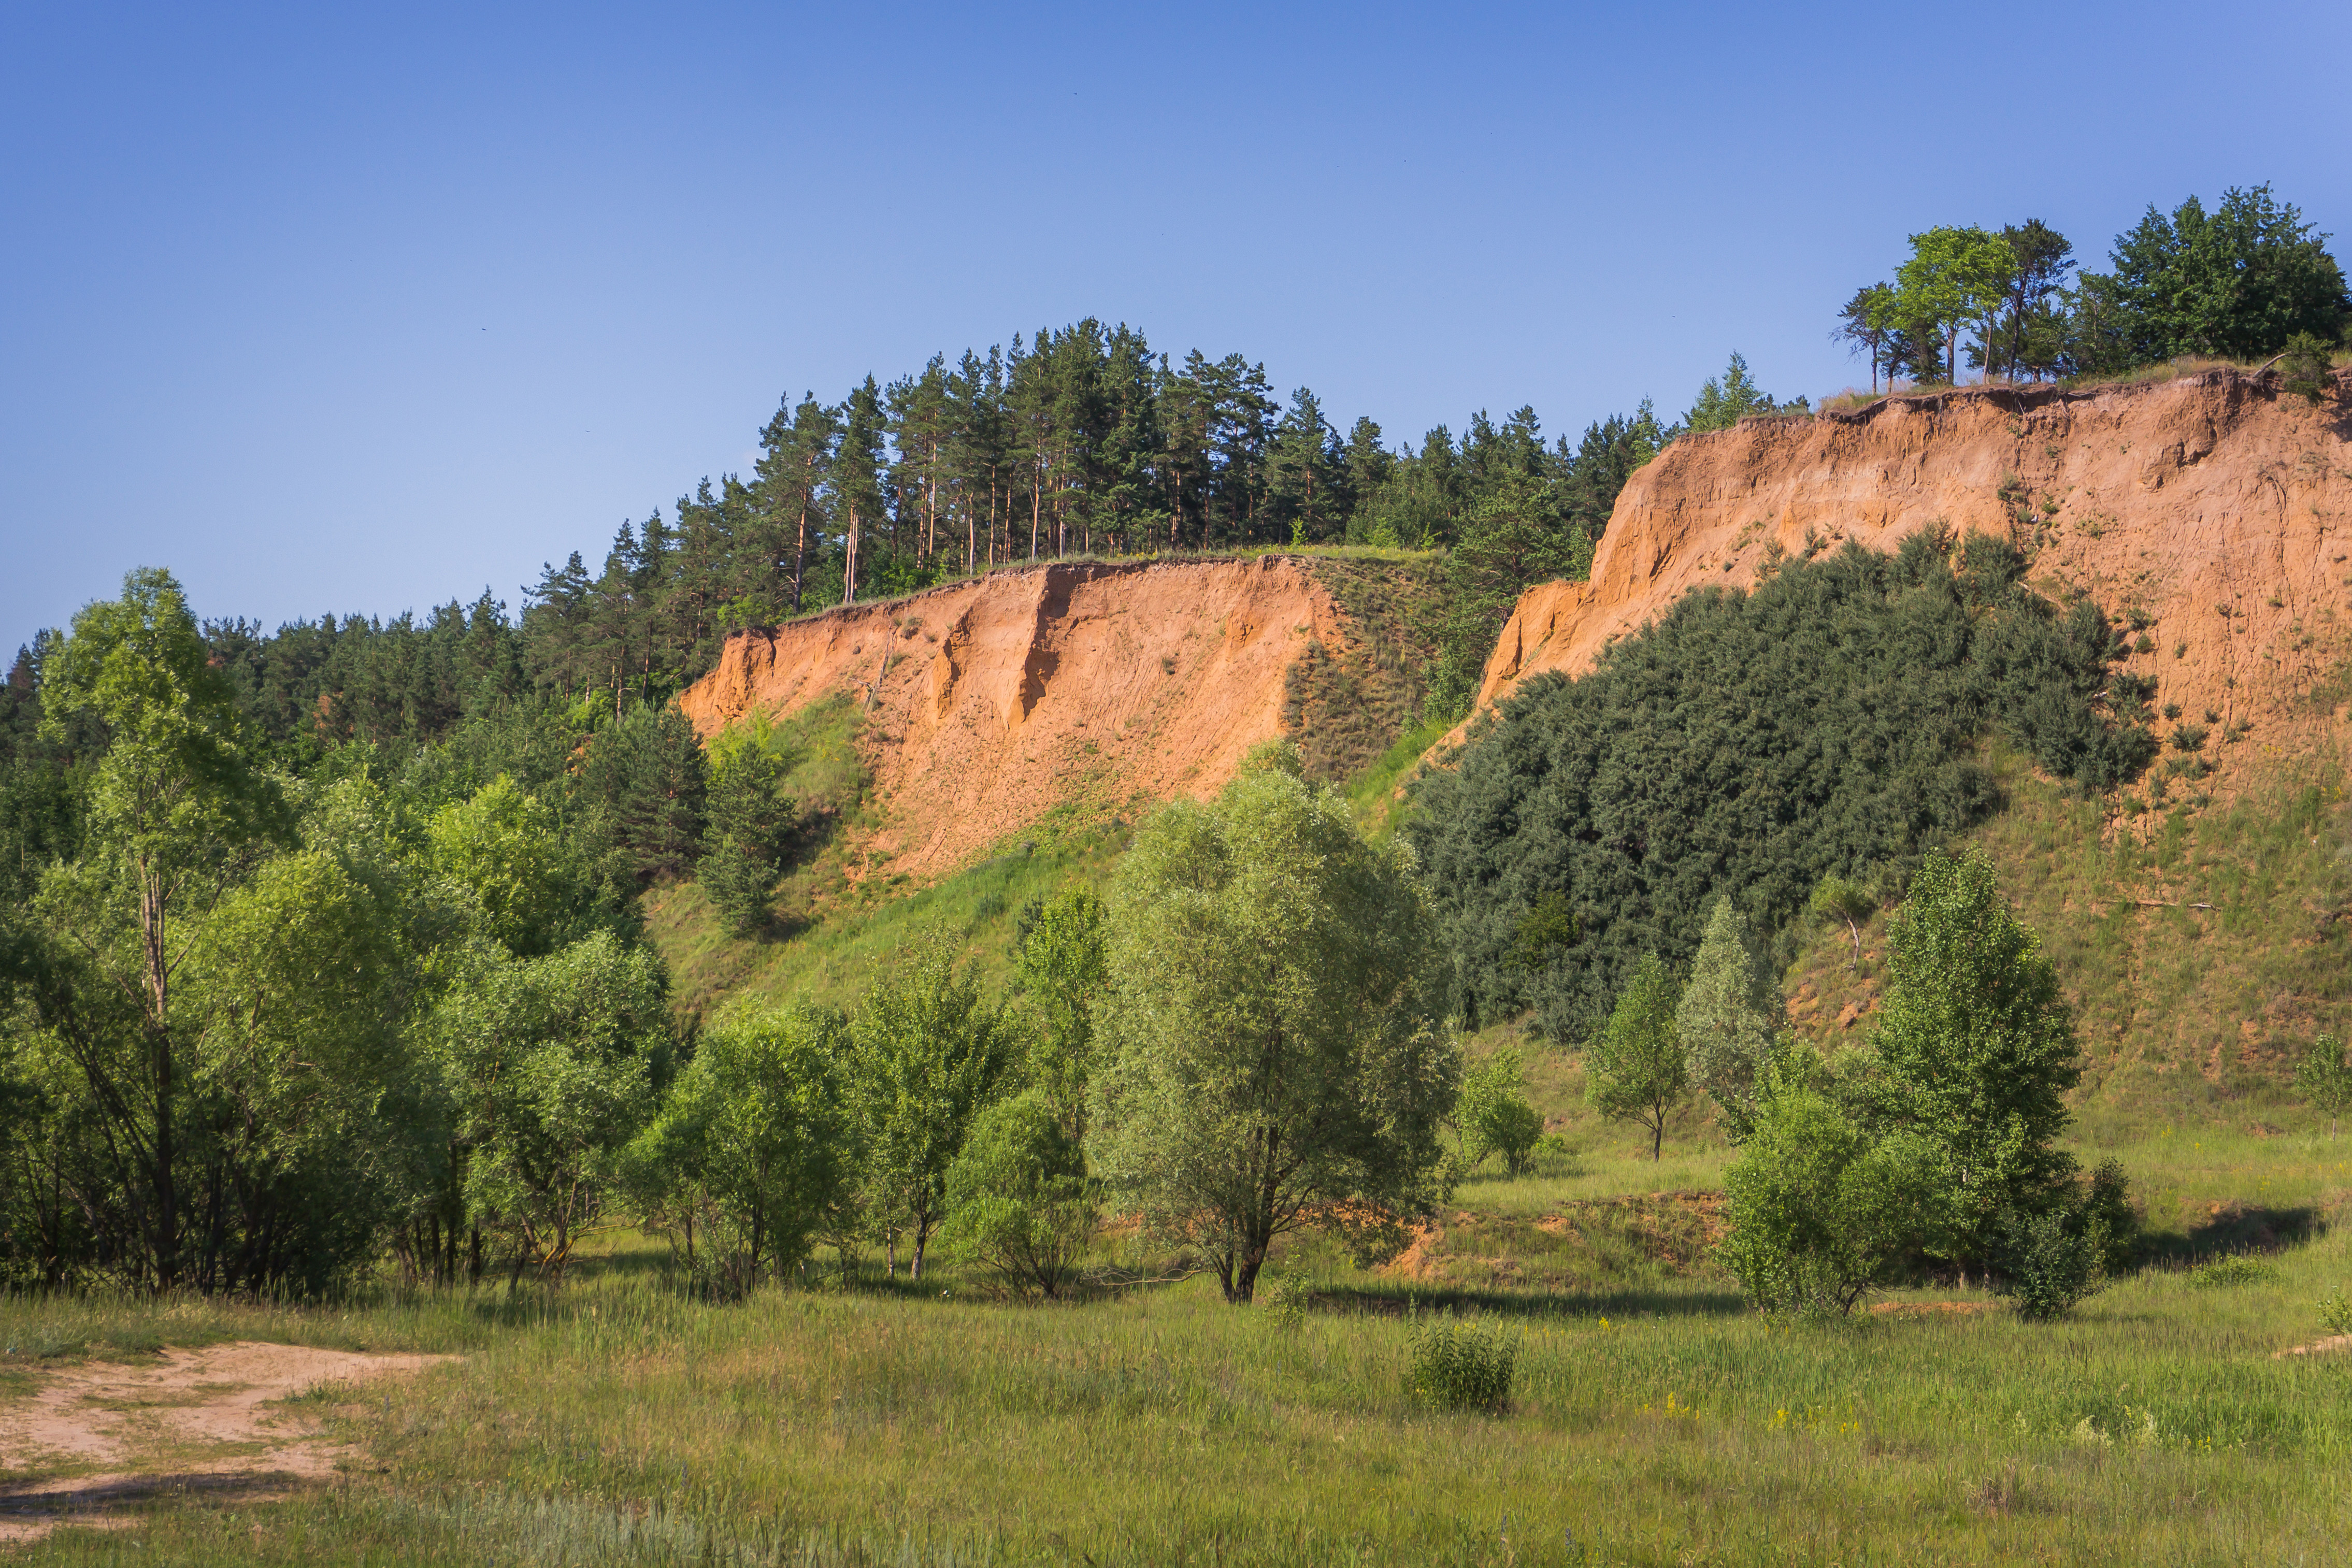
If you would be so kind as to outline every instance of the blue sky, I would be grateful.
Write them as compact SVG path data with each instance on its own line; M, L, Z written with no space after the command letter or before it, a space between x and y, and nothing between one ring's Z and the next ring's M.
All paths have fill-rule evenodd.
M751 459L754 432L785 392L838 396L854 380L1090 315L1133 323L1171 353L1243 351L1283 391L1310 384L1339 424L1368 413L1396 440L1530 402L1558 432L1652 398L1677 410L1736 347L1773 392L1820 394L1860 378L1826 335L1836 305L1898 261L1906 234L1938 222L2050 221L2095 260L2147 204L2265 181L2352 246L2352 172L2339 117L2352 7L2333 5L2050 5L2009 12L1902 6L643 7L0 6L0 656L146 563L173 568L205 616L396 612L491 589L514 606L543 561L603 550L615 526Z

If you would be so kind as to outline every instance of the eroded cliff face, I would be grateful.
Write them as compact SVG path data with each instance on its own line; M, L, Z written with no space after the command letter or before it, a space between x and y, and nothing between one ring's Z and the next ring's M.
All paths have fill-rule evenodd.
M874 771L882 820L862 850L919 879L941 874L1061 807L1097 818L1145 809L1181 794L1205 798L1229 779L1249 747L1283 733L1288 672L1312 644L1343 653L1360 632L1303 560L1267 557L1251 561L1061 565L1003 571L884 603L852 607L730 640L719 666L680 697L681 707L706 737L755 708L784 715L835 693L847 693L870 712L861 740Z
M1608 644L1655 618L1686 591L1712 585L1748 588L1769 560L1854 544L1884 551L1927 527L2000 534L2028 551L2031 583L2055 600L2090 593L2141 647L2125 667L2158 680L2158 708L2178 704L2183 724L2211 727L2203 754L2221 763L2315 738L2341 744L2336 709L2307 700L2352 649L2352 416L2346 384L2318 407L2281 392L2278 379L2222 371L2154 384L2080 391L1980 389L1887 400L1853 413L1748 421L1729 431L1680 440L1633 476L1619 497L1587 582L1541 584L1524 594L1488 663L1478 702L1488 707L1538 672L1584 673Z

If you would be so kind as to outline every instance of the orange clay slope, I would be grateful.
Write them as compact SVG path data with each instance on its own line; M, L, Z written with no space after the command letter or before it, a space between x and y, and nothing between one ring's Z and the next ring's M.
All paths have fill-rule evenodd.
M2278 378L2221 369L2159 382L2081 390L1985 388L1886 399L1853 413L1747 420L1729 431L1680 439L1633 476L1617 501L1587 583L1543 583L1524 592L1487 664L1477 703L1486 709L1539 672L1585 673L1606 646L1653 620L1686 591L1708 586L1748 588L1768 562L1853 543L1880 551L1930 526L2002 536L2029 553L2031 583L2055 600L2090 594L2141 647L2124 667L2158 679L2157 706L2178 704L2182 722L2252 740L2233 752L2246 758L2320 737L2340 748L2343 721L2303 700L2352 652L2352 380L2339 372L2333 395L2317 406L2281 391Z
M1333 573L1413 578L1412 566L1268 557L1240 560L1058 564L1001 571L889 601L858 605L730 638L716 668L680 696L680 706L706 737L754 710L779 716L845 692L868 711L858 742L872 770L879 813L858 846L861 862L928 881L942 875L1062 808L1097 821L1185 795L1206 798L1230 779L1250 747L1312 722L1313 695L1301 689L1300 671L1355 670L1358 687L1381 684L1380 630L1341 604L1326 582ZM1373 754L1394 739L1409 706L1397 693L1377 706L1394 710L1383 732L1365 737Z

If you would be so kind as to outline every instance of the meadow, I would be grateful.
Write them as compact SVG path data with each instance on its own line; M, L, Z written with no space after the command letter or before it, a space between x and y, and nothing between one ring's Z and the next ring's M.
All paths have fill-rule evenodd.
M1366 1272L1312 1232L1284 1244L1269 1303L1231 1309L1213 1288L1108 1239L1080 1300L1024 1308L950 1265L917 1286L877 1269L716 1306L676 1290L661 1247L615 1227L561 1292L395 1291L325 1308L17 1297L0 1303L0 1396L23 1393L63 1362L230 1338L462 1354L461 1364L313 1398L348 1453L335 1481L268 1502L217 1496L152 1501L123 1528L68 1530L15 1550L25 1562L89 1563L2337 1563L2352 1529L2352 1355L2279 1354L2323 1336L2316 1299L2352 1279L2352 1144L2325 1131L2162 1130L2115 1149L2149 1202L2152 1260L2058 1324L2027 1324L1977 1291L1896 1291L1847 1322L1775 1322L1756 1314L1647 1196L1706 1185L1723 1153L1688 1138L1656 1167L1617 1131L1570 1116L1570 1152L1517 1181L1475 1172L1404 1266ZM1517 1338L1517 1382L1506 1414L1433 1414L1405 1393L1413 1312L1471 1315ZM2197 1267L2237 1251L2255 1260L2218 1283Z

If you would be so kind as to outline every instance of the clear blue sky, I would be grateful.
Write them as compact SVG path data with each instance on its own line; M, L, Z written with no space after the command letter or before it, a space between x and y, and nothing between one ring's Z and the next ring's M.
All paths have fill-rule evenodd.
M1395 440L1530 402L1556 433L1651 397L1676 411L1737 347L1772 392L1822 394L1859 378L1826 335L1835 306L1899 259L1905 234L1940 222L2050 221L2095 260L2147 204L2265 181L2352 247L2352 172L2342 118L2352 5L2325 5L1946 6L1286 6L499 8L27 5L0 12L0 654L147 563L174 569L205 616L397 612L491 588L513 606L543 561L604 549L615 526L752 459L754 432L786 392L837 396L855 380L1091 314L1139 326L1164 350L1243 351L1283 391L1311 384L1339 424L1370 413Z

